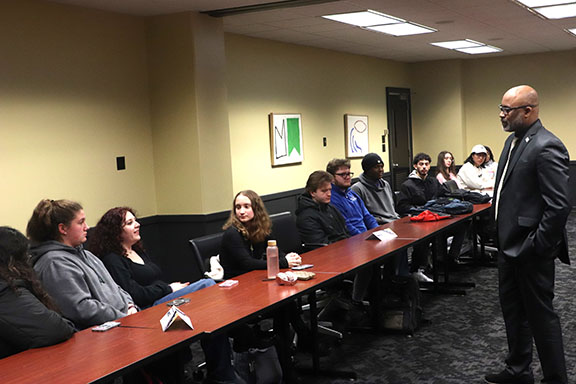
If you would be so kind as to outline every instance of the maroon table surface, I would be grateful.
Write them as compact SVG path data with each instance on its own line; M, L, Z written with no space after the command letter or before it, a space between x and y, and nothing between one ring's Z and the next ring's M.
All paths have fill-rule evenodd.
M168 310L167 306L161 305L118 320L125 326L135 326L143 328L129 328L119 327L103 332L93 332L89 329L78 332L68 341L48 347L28 350L0 360L0 382L4 384L9 383L89 383L118 373L127 367L135 364L183 342L200 336L204 330L200 326L193 330L182 327L166 332L162 332L159 320Z
M220 330L250 317L310 290L334 277L334 274L320 274L310 281L299 281L293 286L280 286L274 281L264 281L267 271L253 271L235 278L240 282L236 287L222 288L217 285L187 295L192 301L179 307L191 320L194 330L182 323L176 323L164 333L161 328L160 320L169 308L165 305L156 306L119 320L122 326L105 332L93 332L89 329L78 332L68 341L49 347L28 350L0 360L0 383L87 383L117 376L124 370L181 344L195 340L204 334Z
M437 221L425 222L414 222L410 220L410 217L404 217L389 223L382 226L382 228L389 228L395 232L398 235L398 239L403 239L418 240L435 235L444 230L461 222L462 221L478 215L484 213L491 208L491 203L483 204L474 205L473 210L471 213L456 215L451 218Z
M414 241L410 239L402 239L396 238L384 241L374 240L367 240L371 233L383 227L379 227L361 234L356 235L348 239L337 242L328 246L319 248L302 255L302 263L311 264L315 266L308 270L321 274L327 272L342 274L346 273L370 263L375 262L388 255L403 248L407 247Z
M253 271L235 278L240 284L230 288L215 286L187 295L192 301L179 307L190 317L195 330L191 330L185 324L177 324L166 332L162 331L159 321L169 308L163 304L120 319L122 326L100 333L84 330L75 334L70 340L53 346L29 350L0 360L0 383L87 383L114 377L130 367L143 362L176 346L200 338L203 334L219 331L279 305L298 296L309 292L337 277L369 263L378 261L385 256L408 246L415 241L434 234L462 220L481 213L490 208L490 204L475 205L473 213L438 222L418 223L410 222L407 217L350 238L315 250L302 255L303 263L315 264L311 271L316 272L316 277L308 281L299 281L293 286L280 286L274 281L265 281L266 271ZM382 241L366 239L374 230L389 228L398 234L398 238Z
M266 280L266 270L256 270L233 278L233 280L238 280L238 285L228 288L222 288L217 285L202 290L202 300L198 302L191 302L179 307L194 321L198 322L206 332L213 332L217 331L282 304L319 287L337 275L333 273L318 273L313 279L306 281L298 281L294 286L285 286L277 284L275 280Z

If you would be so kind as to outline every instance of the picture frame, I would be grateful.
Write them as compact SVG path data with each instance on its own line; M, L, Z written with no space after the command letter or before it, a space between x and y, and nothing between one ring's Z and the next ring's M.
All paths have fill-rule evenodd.
M301 114L296 113L286 114L269 113L269 120L270 145L271 161L272 167L301 164L303 160L302 120Z
M369 132L368 115L362 115L344 114L346 158L361 158L369 153Z

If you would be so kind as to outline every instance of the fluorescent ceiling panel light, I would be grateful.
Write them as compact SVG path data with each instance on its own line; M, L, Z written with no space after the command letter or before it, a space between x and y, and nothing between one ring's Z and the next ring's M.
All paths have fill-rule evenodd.
M398 24L381 25L371 26L365 28L367 29L388 34L396 36L402 36L420 34L435 32L438 30L430 28L411 23L396 23Z
M576 28L572 28L570 29L566 29L566 31L574 35L575 37L576 35Z
M484 44L467 39L465 40L458 40L441 42L431 43L429 44L436 46L449 49L467 48L483 46Z
M404 22L405 20L397 18L374 11L370 10L365 11L341 14L326 15L321 17L332 20L362 27L374 25L378 25L395 23Z
M471 48L456 49L457 51L469 54L482 54L500 52L502 51L502 49L495 47L486 45L486 46L475 47Z
M536 12L549 19L557 19L575 17L576 15L576 3L572 3L568 4L544 7L538 8L531 8Z
M518 2L526 6L531 8L535 7L539 7L546 6L564 4L576 2L573 0L515 0Z

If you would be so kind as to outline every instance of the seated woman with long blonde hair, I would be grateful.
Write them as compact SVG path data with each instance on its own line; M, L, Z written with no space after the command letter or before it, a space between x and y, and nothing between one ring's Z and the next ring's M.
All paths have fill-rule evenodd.
M272 225L268 214L260 196L252 190L245 190L240 192L235 196L230 216L223 228L225 232L223 236L220 256L225 278L230 278L254 270L267 268L266 254L267 242L270 238ZM280 268L287 268L301 264L301 257L294 252L285 254L279 249L279 262Z

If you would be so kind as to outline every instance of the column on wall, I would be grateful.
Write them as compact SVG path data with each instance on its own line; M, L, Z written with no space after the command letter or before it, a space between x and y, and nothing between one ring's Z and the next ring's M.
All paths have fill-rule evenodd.
M159 214L200 214L227 210L232 196L232 180L225 69L225 53L222 20L195 13L181 13L154 17L149 20L148 31L151 101L151 116L153 136L155 172Z

